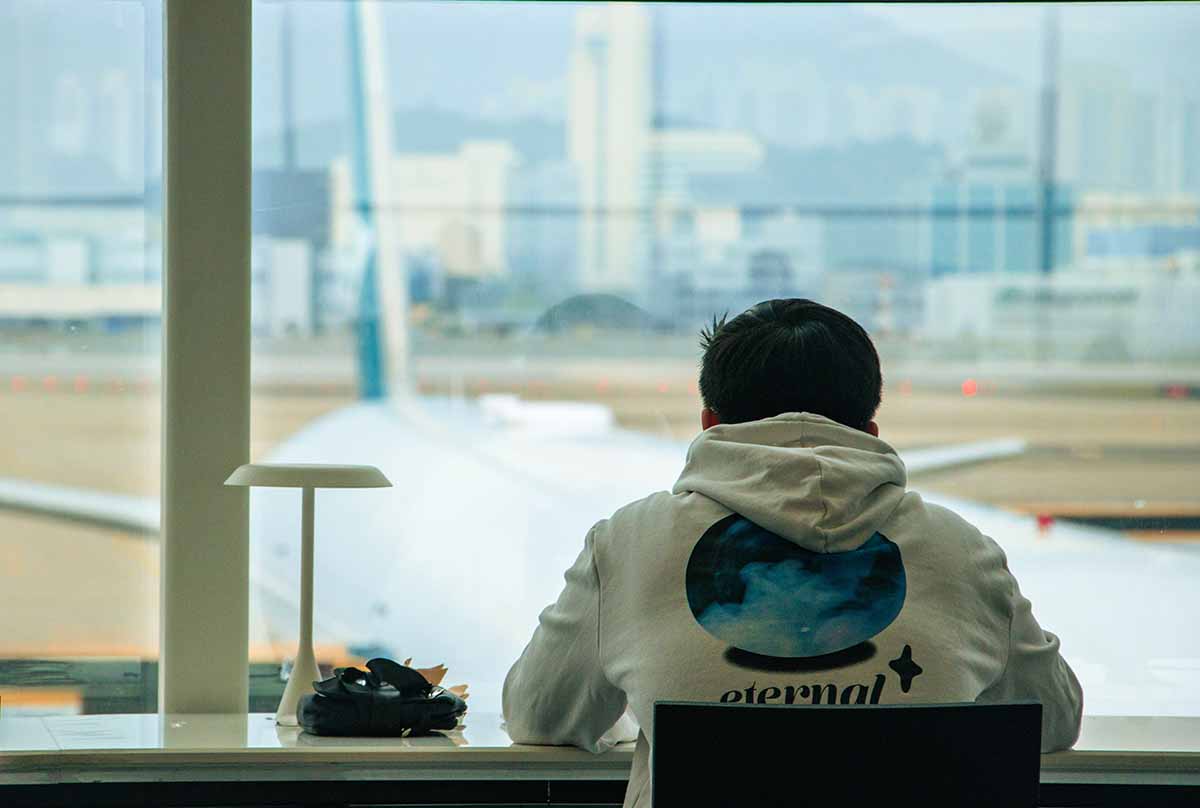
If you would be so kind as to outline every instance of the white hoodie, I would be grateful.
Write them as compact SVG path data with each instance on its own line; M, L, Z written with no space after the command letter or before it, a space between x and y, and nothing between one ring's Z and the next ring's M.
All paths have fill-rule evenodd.
M995 542L953 513L905 490L905 467L888 443L820 416L794 413L754 422L711 427L694 440L675 488L632 503L593 527L557 601L543 611L532 639L505 679L503 702L508 732L516 743L567 744L601 752L632 729L626 708L641 726L625 806L649 807L649 748L653 741L652 705L663 699L768 703L920 703L1037 700L1043 704L1042 751L1068 748L1078 737L1083 701L1079 682L1059 653L1059 639L1040 628Z

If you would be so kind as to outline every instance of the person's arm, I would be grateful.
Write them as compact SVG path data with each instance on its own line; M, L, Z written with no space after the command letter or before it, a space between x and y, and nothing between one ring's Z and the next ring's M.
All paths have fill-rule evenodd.
M565 574L566 584L557 601L542 611L534 636L507 675L503 689L503 713L509 736L517 743L575 745L598 753L625 738L628 728L614 727L626 709L626 695L607 680L601 667L599 618L600 584L593 551L593 527L576 562Z
M1032 700L1043 704L1041 749L1043 753L1069 748L1079 737L1083 704L1082 689L1075 675L1060 653L1060 641L1055 635L1042 629L1033 616L1030 601L1022 595L1015 579L1009 574L1011 585L1012 613L1009 644L1009 654L1005 668L998 680L980 695L977 701L981 703Z

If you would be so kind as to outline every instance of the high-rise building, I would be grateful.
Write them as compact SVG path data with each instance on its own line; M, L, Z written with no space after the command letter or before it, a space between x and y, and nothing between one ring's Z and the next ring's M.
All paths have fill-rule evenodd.
M973 95L967 151L963 161L932 187L933 214L930 221L929 260L933 276L962 273L1032 273L1039 268L1037 251L1039 190L1030 153L1027 99L1012 88L995 88ZM1056 190L1056 206L1053 260L1056 266L1069 260L1071 253L1071 220L1069 198L1065 188Z
M650 138L651 165L649 175L651 188L656 206L686 202L691 199L691 179L698 177L741 176L751 175L760 169L767 153L760 140L745 131L713 131L693 129L664 129L653 132Z
M99 93L101 101L97 113L96 139L100 154L104 155L111 166L114 180L124 187L141 184L144 152L143 131L136 126L141 111L136 96L138 90L127 70L117 68L111 68L104 71L99 81Z
M161 124L157 117L161 98L149 77L145 51L139 47L87 47L84 39L99 41L114 37L123 42L141 25L130 27L128 14L140 15L125 4L0 3L0 106L6 113L0 116L0 187L7 196L68 196L76 194L103 196L141 195L145 190L148 166L159 165ZM46 41L79 40L80 47L61 52L45 48Z
M550 297L557 298L573 294L578 288L577 270L580 223L576 210L580 194L576 165L566 160L551 160L534 163L523 163L515 169L510 183L508 227L508 261L512 275L517 278L535 280L536 287Z
M449 277L477 280L508 274L508 211L510 174L518 157L507 141L465 141L455 153L399 153L392 156L386 197L378 201L385 215L395 216L404 257L422 254L435 255L442 271ZM343 201L351 198L349 169L344 160L337 161L332 170L335 219L333 225L334 241L345 242L352 239L351 206Z
M629 295L637 293L644 279L648 225L648 159L652 104L651 41L649 19L645 9L628 3L582 8L577 13L569 67L568 154L578 170L581 209L579 276L581 289Z
M1168 193L1200 193L1200 102L1179 87L1167 87L1159 100L1154 166L1156 191Z
M812 63L797 55L788 62L786 71L778 70L778 64L770 60L740 62L737 71L722 71L704 79L703 93L693 90L674 99L669 97L661 101L669 119L707 126L723 131L746 131L765 141L793 148L813 148L829 142L832 124L830 112L830 82Z
M43 63L36 60L38 42L50 40L45 34L51 22L42 15L30 13L28 8L6 3L0 5L0 77L0 104L6 112L0 116L0 186L7 194L26 193L33 189L44 191L36 182L40 164L37 158L48 139L44 133L53 122L50 113L50 93L46 92L47 78ZM43 130L42 138L37 135L39 127Z
M851 139L867 142L875 142L896 138L908 138L925 144L933 141L941 105L940 94L932 88L909 84L891 84L880 87L851 83L846 89L844 99Z
M1164 97L1131 87L1115 68L1096 65L1074 66L1063 81L1059 109L1058 177L1084 190L1141 192L1179 189L1171 187L1180 171L1170 163L1173 151L1169 146L1170 134Z
M1193 193L1200 193L1200 148L1188 144L1200 144L1200 100L1185 100L1181 103L1180 126L1180 140L1186 146L1182 151L1181 181L1179 187Z
M778 297L813 296L819 288L823 251L821 222L811 217L800 217L784 211L768 214L727 204L698 204L672 213L671 217L659 222L660 267L655 279L656 293L647 307L659 321L683 330L693 330L723 311L740 311L762 300Z

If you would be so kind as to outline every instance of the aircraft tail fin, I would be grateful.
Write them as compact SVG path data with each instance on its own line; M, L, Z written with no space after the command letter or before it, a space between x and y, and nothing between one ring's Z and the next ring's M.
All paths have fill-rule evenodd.
M406 396L410 390L408 346L408 290L397 216L383 204L390 181L393 147L391 123L392 111L388 89L382 25L378 4L347 3L347 25L351 58L350 83L352 141L350 159L355 207L364 230L370 235L364 257L359 305L357 355L360 397L373 400Z

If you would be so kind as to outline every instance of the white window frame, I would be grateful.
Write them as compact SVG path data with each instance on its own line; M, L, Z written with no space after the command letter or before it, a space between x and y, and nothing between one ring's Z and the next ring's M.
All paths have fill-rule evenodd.
M162 498L162 547L159 712L245 714L248 707L249 531L248 489L222 485L234 468L249 461L251 330L251 0L163 0L164 212ZM1110 718L1139 732L1144 718Z
M248 612L249 594L248 489L222 485L233 469L249 460L250 390L251 0L164 0L164 143L162 529L159 712L245 714L248 706Z

